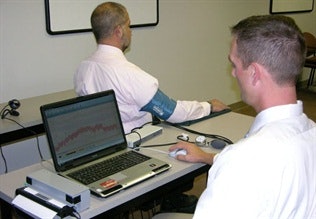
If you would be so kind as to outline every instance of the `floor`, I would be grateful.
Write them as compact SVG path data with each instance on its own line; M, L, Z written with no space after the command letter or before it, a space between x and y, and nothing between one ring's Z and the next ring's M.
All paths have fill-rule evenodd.
M313 87L309 89L299 89L297 93L298 97L298 99L303 101L304 109L305 114L311 118L312 120L316 121L316 91L315 87ZM185 194L194 195L198 197L199 197L205 188L206 186L206 174L202 174L204 175L201 175L195 179L193 189L187 192ZM257 115L253 108L241 102L236 103L231 105L231 109L235 112L247 115L253 116ZM159 211L159 206L158 206L153 210L155 211L150 210L151 211L133 211L129 214L128 218L135 219L147 219L151 218L153 214L157 211ZM1 215L0 214L0 219L1 219Z

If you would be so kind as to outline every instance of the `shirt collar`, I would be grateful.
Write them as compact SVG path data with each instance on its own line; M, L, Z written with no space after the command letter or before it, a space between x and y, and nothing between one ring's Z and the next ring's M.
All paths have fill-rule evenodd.
M113 46L102 44L98 44L98 51L107 52L118 54L125 56L124 55L124 54L121 49L118 48Z
M275 121L284 119L299 115L303 113L303 106L302 101L298 100L296 104L291 104L283 105L272 107L262 111L256 116L254 121L249 131L246 136L247 137L261 129L263 126L267 124Z

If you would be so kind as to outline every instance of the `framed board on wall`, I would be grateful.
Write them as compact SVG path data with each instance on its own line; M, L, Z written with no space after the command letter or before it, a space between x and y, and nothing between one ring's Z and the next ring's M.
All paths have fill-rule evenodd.
M309 12L313 11L314 5L314 0L270 0L270 14L277 14L292 13Z
M46 29L48 33L52 35L74 33L83 32L87 32L91 31L90 18L92 12L96 6L104 2L104 0L45 0L45 7ZM158 24L159 20L159 13L158 0L113 0L116 2L120 3L126 7L128 11L131 21L131 27L154 26Z

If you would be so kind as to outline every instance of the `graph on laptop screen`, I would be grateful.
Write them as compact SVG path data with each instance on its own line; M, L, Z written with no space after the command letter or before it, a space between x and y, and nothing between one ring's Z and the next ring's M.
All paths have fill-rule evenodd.
M86 154L90 154L94 152L105 148L109 145L124 143L124 136L122 136L121 128L121 124L117 115L115 101L108 99L112 96L104 96L106 97L81 102L71 105L66 105L62 107L54 108L46 112L50 126L50 131L52 135L53 143L56 151L56 155L59 159L60 163L64 163Z

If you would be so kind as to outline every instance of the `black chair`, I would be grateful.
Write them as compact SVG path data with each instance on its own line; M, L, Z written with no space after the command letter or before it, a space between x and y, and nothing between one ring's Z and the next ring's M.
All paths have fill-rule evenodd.
M310 75L308 80L307 87L308 88L313 85L313 83L316 67L316 56L314 56L310 58L306 58L304 67L311 68Z
M312 68L311 69L307 85L307 88L309 88L309 86L312 86L314 78L316 67L316 37L312 34L308 32L303 32L307 48L307 51L305 63L304 67L308 68Z

